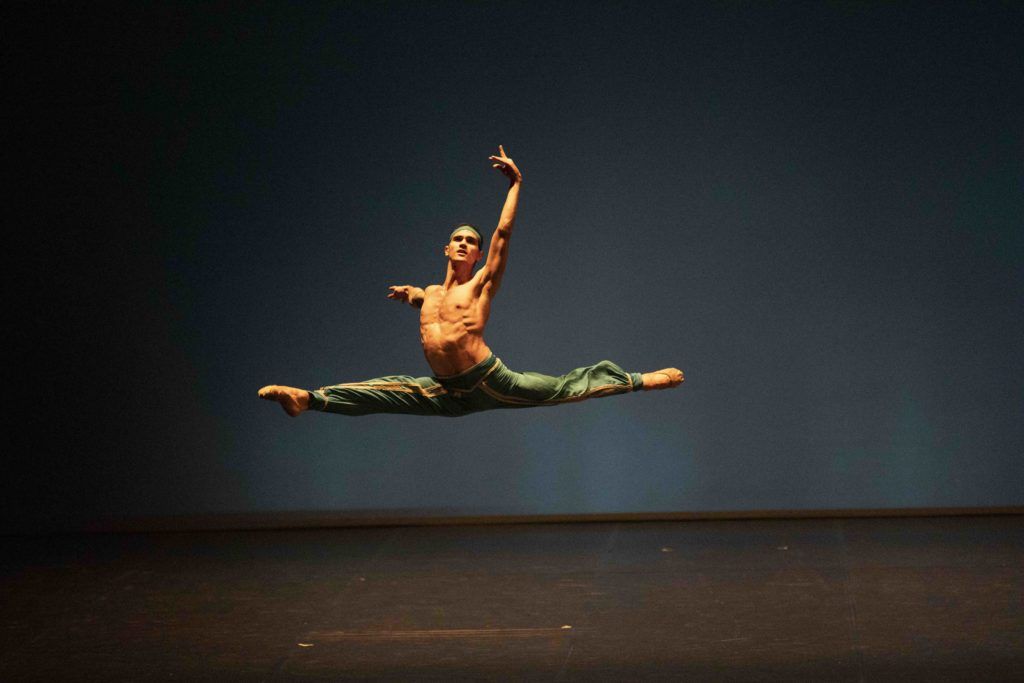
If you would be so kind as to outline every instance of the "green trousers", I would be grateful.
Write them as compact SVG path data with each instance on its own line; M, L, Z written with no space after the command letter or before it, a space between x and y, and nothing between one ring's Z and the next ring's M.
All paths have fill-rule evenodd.
M360 382L331 385L310 392L310 409L355 416L377 413L390 413L455 417L491 409L548 406L634 391L642 388L641 373L629 373L610 361L602 361L594 365L576 369L559 377L530 372L516 372L509 369L494 354L465 371L454 376L436 377L387 376Z

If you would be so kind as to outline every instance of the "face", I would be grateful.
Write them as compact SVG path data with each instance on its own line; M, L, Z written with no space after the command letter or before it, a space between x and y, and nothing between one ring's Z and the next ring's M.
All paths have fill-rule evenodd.
M449 243L445 248L445 254L453 263L462 262L466 262L473 266L481 257L480 246L479 240L476 234L470 230L459 230L452 235Z

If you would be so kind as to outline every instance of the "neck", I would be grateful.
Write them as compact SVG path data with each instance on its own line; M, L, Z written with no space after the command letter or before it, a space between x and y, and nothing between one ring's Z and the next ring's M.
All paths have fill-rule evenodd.
M448 261L447 270L444 285L446 289L452 286L464 284L472 278L472 265L460 262L457 266L451 261Z

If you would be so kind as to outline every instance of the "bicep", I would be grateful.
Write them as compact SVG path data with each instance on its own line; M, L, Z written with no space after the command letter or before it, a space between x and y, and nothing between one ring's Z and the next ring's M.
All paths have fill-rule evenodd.
M495 283L495 285L499 284L507 263L509 247L510 232L497 231L491 242L486 263L484 267L486 281Z

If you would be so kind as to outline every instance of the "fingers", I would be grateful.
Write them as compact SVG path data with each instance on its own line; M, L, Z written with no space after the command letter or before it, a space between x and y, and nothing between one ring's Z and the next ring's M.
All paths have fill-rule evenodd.
M489 155L489 160L493 161L492 168L498 169L504 174L511 178L516 178L517 172L513 170L515 167L513 161L507 155L503 146L499 144L499 155Z
M498 161L508 161L509 158L502 145L499 144L499 155L497 156L493 155L488 158Z

